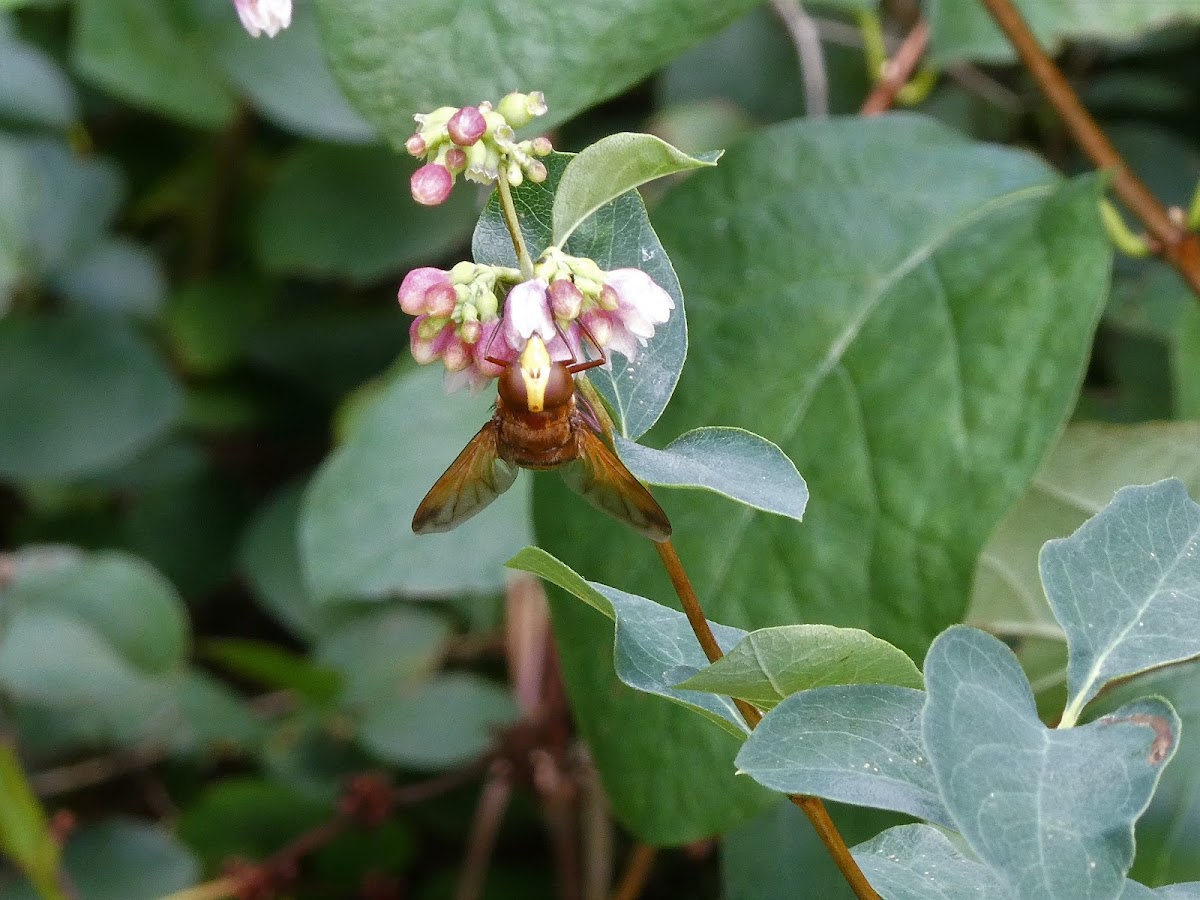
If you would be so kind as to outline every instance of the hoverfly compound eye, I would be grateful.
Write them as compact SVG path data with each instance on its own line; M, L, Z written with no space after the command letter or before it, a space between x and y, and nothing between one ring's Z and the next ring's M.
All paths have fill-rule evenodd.
M527 398L525 381L520 365L511 362L504 370L498 380L498 393L504 404L511 409L522 410L527 408Z
M547 409L553 409L561 407L569 401L574 391L574 381L565 364L556 361L551 366L544 393L544 404Z

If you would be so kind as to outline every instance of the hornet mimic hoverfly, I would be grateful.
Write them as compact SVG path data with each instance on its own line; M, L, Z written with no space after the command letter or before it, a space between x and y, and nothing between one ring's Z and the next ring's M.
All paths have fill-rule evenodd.
M413 517L412 526L415 533L447 532L476 514L513 484L520 468L538 470L557 469L567 485L596 507L657 542L667 540L672 528L662 508L605 443L590 420L595 416L575 392L574 374L607 361L602 348L593 340L601 354L599 359L565 362L552 360L544 340L536 333L530 337L518 358L510 363L487 356L488 361L505 367L499 378L494 415L472 439L426 495Z

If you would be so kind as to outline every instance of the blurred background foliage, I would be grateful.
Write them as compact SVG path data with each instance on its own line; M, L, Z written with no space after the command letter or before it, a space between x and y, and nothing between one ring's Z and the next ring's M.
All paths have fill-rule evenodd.
M767 339L752 313L802 297L813 320L876 277L863 257L904 241L903 189L940 217L962 198L1056 180L1031 154L1070 176L1090 168L971 0L814 2L834 114L854 114L872 86L861 24L881 21L893 47L919 14L930 20L937 83L912 116L873 126L850 120L819 139L773 127L806 114L795 46L770 5L643 0L616 17L585 2L482 3L490 15L455 15L439 0L297 0L293 26L273 41L248 38L227 0L0 0L0 744L0 850L17 859L55 858L37 835L64 834L63 861L83 898L151 899L219 875L231 858L262 859L335 814L347 776L386 771L398 806L381 827L348 831L305 861L294 897L452 897L502 785L515 785L487 879L486 897L553 897L564 865L590 873L592 900L637 836L686 847L660 857L644 896L754 898L833 896L845 890L794 811L742 786L684 803L696 781L654 792L691 738L670 715L637 723L613 689L607 627L555 598L571 696L598 751L599 775L574 733L533 585L506 579L501 564L536 537L589 577L668 600L641 547L579 508L554 484L529 477L486 514L449 535L414 538L407 523L416 502L487 414L489 396L443 395L437 373L414 371L394 291L407 268L463 259L484 196L465 183L438 209L417 208L407 193L412 161L394 152L420 107L495 99L511 88L546 90L556 148L575 151L612 130L651 130L689 152L734 146L718 177L706 172L682 189L652 184L646 199L692 305L693 347L676 414L650 436L658 446L690 426L733 423L743 404L763 413L757 431L781 442L790 397L808 374L800 321ZM826 610L789 566L786 540L812 533L811 553L830 574L863 566L822 529L841 508L809 470L839 466L838 422L819 418L803 444L784 445L816 490L806 525L770 526L771 552L732 580L769 597L721 599L714 619L754 628L804 619L871 624L913 653L963 611L1013 640L1048 705L1061 693L1064 652L1036 580L1036 548L1097 512L1117 486L1179 474L1200 491L1200 310L1174 271L1155 261L1117 259L1091 350L1055 371L1074 420L1033 478L1068 409L1034 407L1006 441L1038 434L995 475L999 487L942 523L970 522L949 574L919 586L936 612L915 626L888 624L901 574L876 570L851 594L865 605ZM1113 0L1084 7L1022 4L1111 138L1164 202L1187 208L1200 177L1200 5L1191 0ZM1141 829L1135 876L1150 883L1200 878L1200 813L1195 740L1186 741ZM841 281L772 282L773 273L819 267L804 231L837 223ZM1196 718L1199 674L1190 667L1160 677L1187 722ZM696 530L723 515L717 501L671 499L667 510ZM851 840L866 839L895 819L860 809L835 812ZM1062 258L1102 258L1095 223L1082 222ZM861 365L905 379L884 345L857 348ZM0 898L36 896L16 868L0 869ZM774 359L771 376L737 382L737 359ZM892 335L917 353L945 351L944 335ZM752 216L760 190L802 215ZM761 162L810 161L773 187ZM850 201L825 211L814 198L834 186ZM742 232L704 243L718 219ZM18 760L51 820L22 789ZM696 535L684 560L712 550ZM599 781L617 798L614 826Z

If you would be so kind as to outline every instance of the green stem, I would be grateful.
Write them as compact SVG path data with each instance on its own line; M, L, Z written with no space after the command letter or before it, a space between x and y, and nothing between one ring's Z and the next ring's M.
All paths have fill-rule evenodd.
M1200 183L1198 182L1196 190L1190 205L1187 217L1187 226L1189 230L1194 231L1200 230Z
M503 216L513 242L523 280L530 280L534 278L533 262L530 256L520 225L512 195L510 185L502 173L497 179L497 189L500 199Z
M1129 229L1123 217L1113 204L1105 198L1100 199L1100 210L1101 218L1107 233L1114 245L1122 252L1128 256L1136 258L1142 258L1151 255L1151 249L1145 238L1134 233Z

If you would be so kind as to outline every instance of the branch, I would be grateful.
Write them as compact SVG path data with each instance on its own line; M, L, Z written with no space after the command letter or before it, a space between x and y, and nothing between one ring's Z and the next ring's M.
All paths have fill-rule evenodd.
M929 35L929 25L924 21L920 21L911 30L893 57L884 64L881 79L863 104L859 114L866 116L875 116L887 111L892 105L901 91L910 81L925 50Z
M880 900L879 896L870 885L858 866L819 798L805 795L789 794L789 799L805 813L832 858L859 900ZM720 659L723 655L683 566L671 542L655 543L662 562L681 602L691 627L710 662ZM752 730L761 721L762 715L756 707L739 698L732 698Z
M1113 190L1161 245L1163 258L1177 270L1194 293L1200 298L1200 239L1186 229L1185 223L1174 220L1166 208L1132 170L1086 109L1060 69L1042 48L1011 0L981 0L1003 31L1078 144L1098 168L1114 170Z
M807 13L798 0L772 0L772 6L787 30L796 48L805 95L805 111L809 118L824 118L829 114L828 91L828 80L820 34L815 22Z

